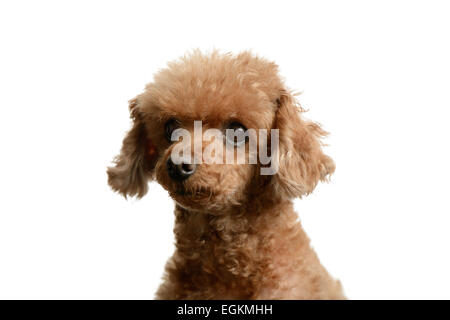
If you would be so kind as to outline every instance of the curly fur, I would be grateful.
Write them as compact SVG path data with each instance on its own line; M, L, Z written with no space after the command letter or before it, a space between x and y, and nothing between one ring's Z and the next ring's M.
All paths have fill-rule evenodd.
M121 152L115 161L115 166L108 168L109 183L114 190L124 195L145 196L148 180L156 179L169 193L176 203L175 216L176 251L167 264L163 282L155 295L159 299L345 299L340 283L332 278L321 264L312 248L293 208L292 199L311 193L319 181L325 181L334 170L334 161L322 152L321 140L326 134L318 124L304 120L301 115L302 110L279 76L277 65L247 52L236 55L214 52L208 55L196 51L170 63L154 77L154 82L147 85L145 91L129 102L133 126L124 139ZM222 129L228 122L237 120L250 129L280 129L280 165L278 173L272 177L259 175L260 165L201 164L190 178L180 183L172 180L167 173L166 162L174 146L164 138L164 124L171 118L177 118L183 127L192 131L193 120L202 120L205 127Z

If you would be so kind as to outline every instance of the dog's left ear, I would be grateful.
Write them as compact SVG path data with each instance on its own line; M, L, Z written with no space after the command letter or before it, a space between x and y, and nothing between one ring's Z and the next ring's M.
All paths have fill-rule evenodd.
M112 189L120 193L125 197L128 195L140 198L146 194L148 189L148 181L153 175L153 171L156 154L156 149L151 143L147 137L146 131L142 115L139 110L137 98L129 101L130 118L134 121L132 127L125 137L122 144L121 152L114 160L114 166L107 169L108 178L108 182Z
M296 102L294 97L287 91L283 89L277 101L278 107L276 114L275 126L279 131L279 168L273 180L275 189L281 194L291 198L296 197L311 193L320 180L325 180L335 171L335 165L333 160L322 152L322 147L321 138L327 134L319 125L313 122L303 120L301 117L301 108Z

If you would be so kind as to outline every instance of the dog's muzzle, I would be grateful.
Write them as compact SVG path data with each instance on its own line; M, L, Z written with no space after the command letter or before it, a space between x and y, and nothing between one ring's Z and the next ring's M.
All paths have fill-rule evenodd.
M194 173L196 169L196 165L195 164L185 163L175 164L169 156L169 158L167 162L167 167L168 173L171 178L176 181L182 181L190 177Z

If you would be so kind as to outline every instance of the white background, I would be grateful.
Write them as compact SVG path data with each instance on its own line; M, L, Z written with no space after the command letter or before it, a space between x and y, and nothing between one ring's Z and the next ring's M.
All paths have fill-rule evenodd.
M0 298L100 298L151 299L159 283L165 262L173 250L173 204L166 192L153 182L145 199L127 201L108 189L105 168L119 151L122 138L129 125L127 101L140 92L155 72L171 60L194 48L238 52L247 49L277 62L290 87L304 92L299 101L309 110L308 117L321 123L331 134L327 151L337 162L337 170L330 184L320 185L310 197L295 202L296 209L323 263L333 275L341 279L348 297L353 299L450 298L450 264L449 145L450 85L449 4L444 1L193 1L141 1L2 1L0 5L0 142Z

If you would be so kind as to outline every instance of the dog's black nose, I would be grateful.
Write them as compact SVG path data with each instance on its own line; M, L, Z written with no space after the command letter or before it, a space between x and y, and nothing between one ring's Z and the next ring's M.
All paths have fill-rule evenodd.
M167 168L169 176L173 179L177 181L182 181L186 179L192 175L195 171L196 169L196 165L187 163L174 164L170 156L167 162Z

